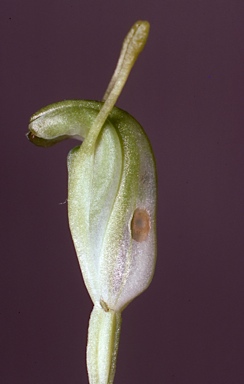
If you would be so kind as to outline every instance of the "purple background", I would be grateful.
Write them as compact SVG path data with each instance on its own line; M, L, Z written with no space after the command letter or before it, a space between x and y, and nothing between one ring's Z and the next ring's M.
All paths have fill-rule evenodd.
M135 66L117 105L131 113L144 127L154 148L158 170L158 258L155 276L150 288L124 310L122 330L115 383L199 384L244 384L244 307L244 248L243 61L243 1L193 0L120 1L64 0L1 0L0 24L1 114L1 220L0 315L1 337L0 375L2 384L87 384L85 357L87 325L92 305L82 280L68 227L66 198L67 194L66 154L75 142L66 142L49 149L36 148L25 139L30 114L47 104L65 99L101 99L115 67L123 38L136 19L148 19L152 26L147 46Z

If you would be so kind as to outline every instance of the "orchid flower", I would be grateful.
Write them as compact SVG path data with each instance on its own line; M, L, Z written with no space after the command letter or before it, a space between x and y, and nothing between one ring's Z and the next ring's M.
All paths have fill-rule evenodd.
M83 142L68 154L68 209L69 225L84 281L94 305L89 322L87 354L88 375L90 384L113 384L121 324L121 312L132 300L148 287L153 276L156 258L156 232L155 225L156 179L155 162L150 144L141 126L131 115L114 106L132 68L147 39L149 31L149 22L139 21L134 24L125 38L115 72L101 102L95 101L76 100L64 101L49 105L35 113L30 120L28 137L35 145L48 146L69 137L75 137Z

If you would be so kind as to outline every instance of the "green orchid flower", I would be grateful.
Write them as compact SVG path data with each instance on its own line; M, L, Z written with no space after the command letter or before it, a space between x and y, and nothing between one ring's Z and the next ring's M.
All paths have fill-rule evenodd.
M116 69L102 101L71 100L55 103L40 110L31 117L28 137L35 145L49 146L61 140L72 137L82 140L83 144L71 150L68 156L68 209L69 225L86 287L94 304L89 323L87 353L87 365L90 384L113 384L121 324L121 312L132 300L148 287L153 276L156 259L156 231L155 226L156 180L155 162L150 144L141 126L131 115L114 106L133 65L146 42L149 31L149 23L145 21L137 21L130 30L124 41Z

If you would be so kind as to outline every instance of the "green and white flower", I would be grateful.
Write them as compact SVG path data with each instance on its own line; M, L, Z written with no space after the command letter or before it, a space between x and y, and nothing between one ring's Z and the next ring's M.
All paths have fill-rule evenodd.
M68 154L68 207L69 225L86 287L94 304L90 319L88 334L87 363L90 384L113 384L121 323L121 312L132 300L148 287L153 276L156 259L156 231L155 226L156 180L155 162L150 144L141 126L131 115L114 106L135 61L146 42L149 30L148 22L138 21L131 29L125 39L117 66L102 102L77 100L59 102L43 108L31 117L28 138L37 145L48 146L67 137L75 137L83 141L82 145L75 148Z

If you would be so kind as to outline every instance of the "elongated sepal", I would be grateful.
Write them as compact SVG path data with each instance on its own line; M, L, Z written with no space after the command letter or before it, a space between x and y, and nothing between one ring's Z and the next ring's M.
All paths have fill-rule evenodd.
M103 301L100 305L95 305L91 314L89 323L87 351L87 365L89 380L89 384L112 384L114 378L116 366L116 361L118 349L121 324L121 313L110 310Z

